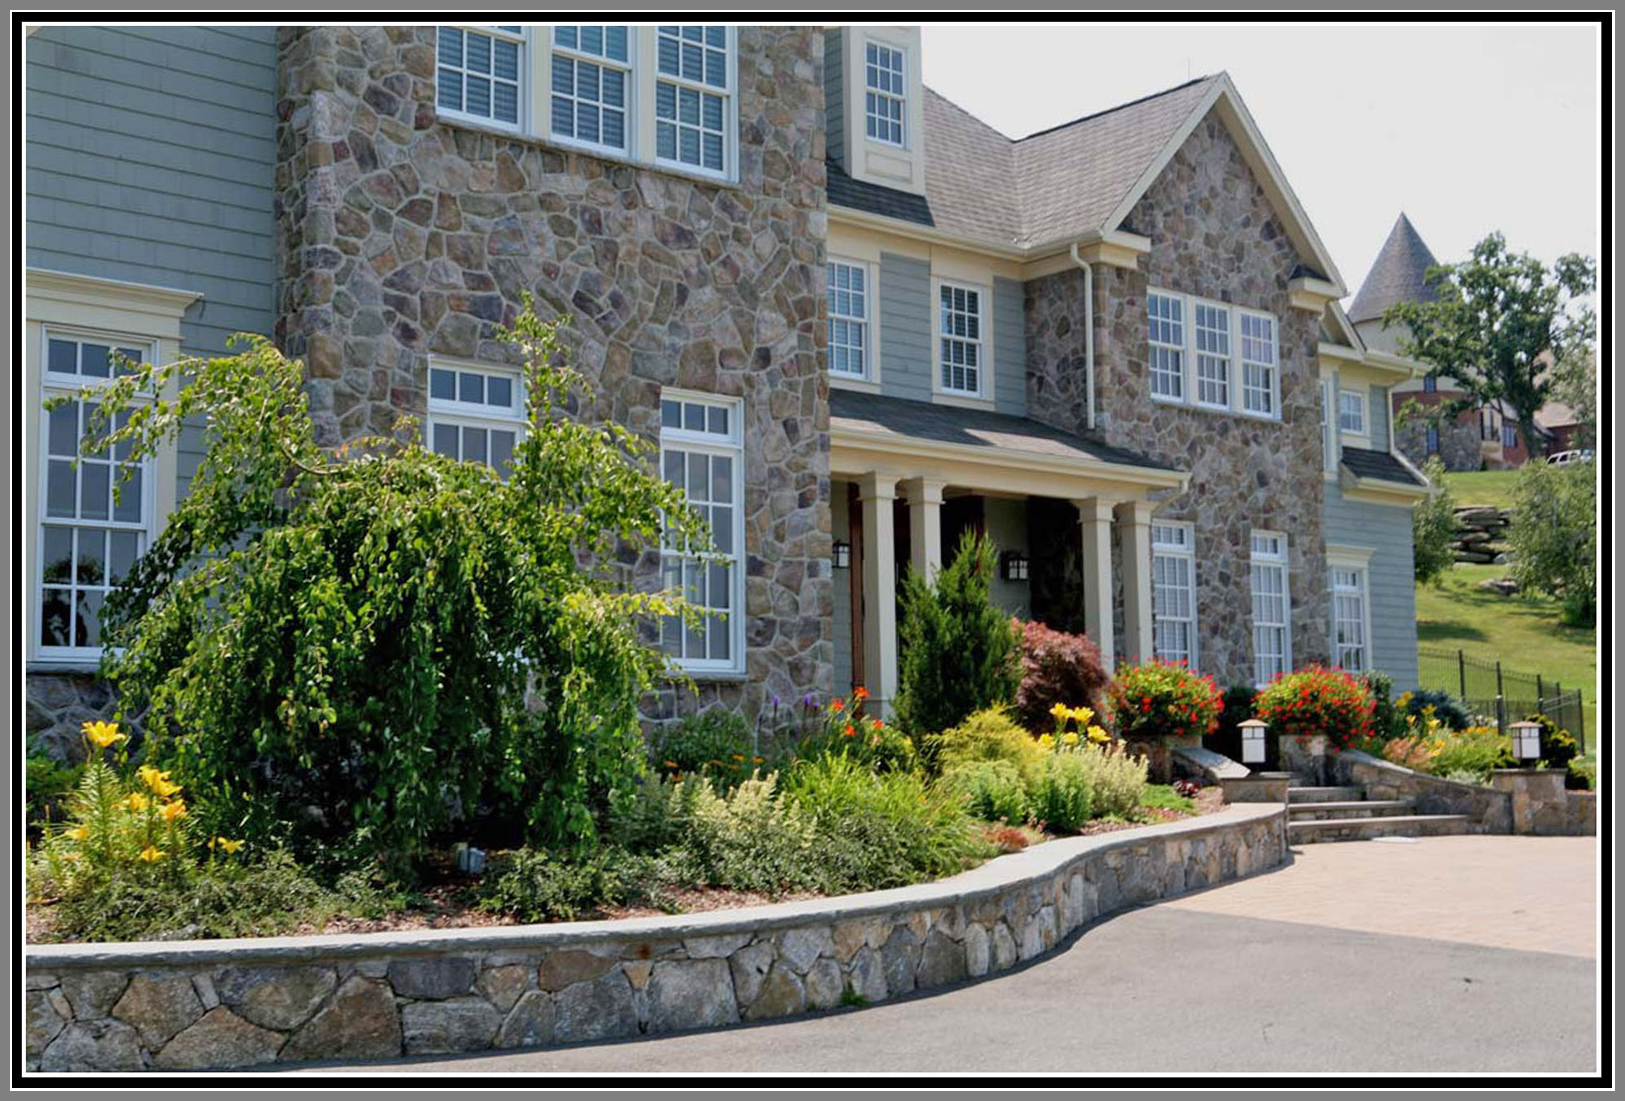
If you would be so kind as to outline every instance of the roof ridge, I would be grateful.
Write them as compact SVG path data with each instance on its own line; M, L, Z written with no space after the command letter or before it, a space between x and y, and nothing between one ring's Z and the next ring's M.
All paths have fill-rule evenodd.
M1208 74L1185 81L1174 86L1136 98L1048 128L1011 140L1017 144L1108 115L1185 89L1217 78L1221 74Z

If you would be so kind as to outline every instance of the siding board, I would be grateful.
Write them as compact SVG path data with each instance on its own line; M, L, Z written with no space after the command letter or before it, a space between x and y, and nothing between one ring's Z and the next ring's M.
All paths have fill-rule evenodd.
M880 265L879 294L882 391L887 395L922 401L931 401L931 289L929 264L925 261L882 252Z
M1024 289L1020 281L995 276L993 283L992 306L995 407L1000 412L1023 416L1027 413Z
M1326 485L1325 538L1328 545L1373 549L1367 574L1373 665L1393 677L1396 693L1417 686L1417 642L1410 509L1345 500L1340 486L1330 481Z
M824 63L823 80L826 104L826 158L844 167L845 117L844 91L845 85L843 47L843 30L836 29L824 31Z

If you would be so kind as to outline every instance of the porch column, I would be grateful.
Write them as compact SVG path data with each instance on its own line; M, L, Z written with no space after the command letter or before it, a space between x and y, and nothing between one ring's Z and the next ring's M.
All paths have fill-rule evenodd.
M1151 563L1151 520L1153 505L1144 501L1132 501L1117 505L1115 511L1122 545L1125 633L1125 657L1131 661L1144 661L1154 656Z
M903 484L909 512L911 562L913 570L923 578L930 581L941 570L943 555L941 532L941 508L945 483L937 480L921 477L906 480Z
M1104 668L1109 671L1115 668L1112 609L1113 589L1111 566L1111 532L1114 502L1099 497L1074 501L1080 517L1085 608L1085 630L1099 648Z
M870 472L858 477L858 487L864 533L862 572L863 598L863 685L870 694L869 711L885 716L897 691L896 593L893 505L896 494L896 478L885 474Z

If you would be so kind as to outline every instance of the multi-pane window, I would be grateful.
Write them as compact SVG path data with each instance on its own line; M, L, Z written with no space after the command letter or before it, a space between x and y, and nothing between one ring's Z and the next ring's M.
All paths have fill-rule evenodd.
M550 61L551 75L550 115L552 135L623 152L628 144L627 116L631 73L629 27L614 25L562 25L553 27L553 49Z
M1366 398L1363 392L1353 390L1341 389L1338 395L1339 426L1342 431L1357 435L1366 435Z
M659 26L656 37L655 134L656 158L721 174L728 172L726 133L732 108L728 29L723 26Z
M519 374L513 371L432 362L429 371L430 390L426 426L427 444L432 451L456 459L481 463L492 467L504 480L509 472L515 446L524 433L525 406Z
M44 415L38 587L38 654L45 658L87 658L99 656L102 644L101 617L105 597L121 583L147 543L154 513L151 471L133 459L128 443L94 456L79 457L80 444L91 431L98 404L82 395L84 390L128 371L116 357L144 363L151 356L151 345L47 331L42 399L68 398ZM128 413L120 415L119 428L128 421Z
M845 377L861 379L868 377L868 270L864 265L832 260L827 263L828 335L828 359L830 373Z
M1333 566L1330 571L1330 583L1333 609L1334 645L1334 664L1348 672L1363 673L1368 669L1368 650L1366 572L1364 568Z
M1273 419L1280 418L1278 324L1271 315L1244 311L1231 305L1165 291L1148 291L1148 370L1152 398L1160 401L1193 404L1206 409L1225 410Z
M1287 541L1285 535L1256 531L1252 534L1250 563L1255 674L1255 683L1261 687L1291 669Z
M1154 397L1184 400L1184 357L1185 337L1183 316L1184 304L1182 298L1153 293L1148 296L1151 392Z
M1265 315L1240 313L1238 317L1242 375L1242 406L1246 412L1269 416L1276 415L1278 382L1276 326L1274 318Z
M1196 665L1196 603L1194 531L1189 524L1153 523L1152 531L1153 630L1155 655L1161 661Z
M491 26L469 27L443 26L438 29L437 62L437 104L441 111L515 128L519 127L525 35L521 26Z
M983 336L981 292L977 289L944 283L939 290L939 340L941 389L949 393L980 396L981 378Z
M1197 301L1194 308L1195 362L1198 404L1226 407L1230 404L1229 382L1230 374L1230 322L1228 310Z
M905 79L905 56L903 50L871 42L865 43L865 97L866 133L869 138L898 146L904 145Z
M682 592L690 603L709 612L693 624L684 624L679 616L668 617L661 622L661 648L692 671L735 671L742 667L742 558L743 526L740 512L743 457L740 405L735 401L668 392L661 402L661 463L664 479L682 490L691 507L710 524L711 547L702 549L667 540L661 545L665 588Z

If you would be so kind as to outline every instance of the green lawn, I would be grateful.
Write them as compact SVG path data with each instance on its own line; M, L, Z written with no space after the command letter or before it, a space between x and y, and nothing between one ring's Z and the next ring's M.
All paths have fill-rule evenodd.
M1594 629L1564 627L1559 621L1556 601L1523 595L1507 598L1475 587L1483 580L1507 575L1505 566L1457 564L1445 574L1439 587L1419 585L1416 591L1418 640L1421 645L1461 649L1470 657L1501 661L1506 668L1542 676L1582 691L1588 746L1595 744L1597 651Z
M1518 470L1492 470L1452 473L1446 475L1446 484L1456 505L1492 505L1504 508L1508 506L1512 497L1512 488Z

